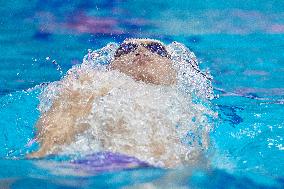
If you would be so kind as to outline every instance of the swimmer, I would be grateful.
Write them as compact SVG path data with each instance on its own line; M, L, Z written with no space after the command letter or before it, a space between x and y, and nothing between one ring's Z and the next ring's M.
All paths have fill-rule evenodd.
M158 41L141 39L132 39L130 40L126 40L117 50L114 61L110 65L110 69L118 70L123 73L130 76L138 81L142 81L146 83L154 84L159 85L174 85L176 82L177 73L173 68L173 63L170 58L165 46Z
M171 167L189 163L193 164L200 159L201 149L190 149L185 144L181 142L181 138L190 130L194 133L200 130L198 121L194 123L188 122L197 116L202 117L203 113L185 97L177 92L177 82L178 72L174 67L171 57L164 44L159 41L150 39L126 39L117 49L112 60L105 70L93 69L87 65L87 69L81 66L68 74L54 86L50 85L50 90L55 88L56 94L49 109L41 112L41 115L36 125L37 131L36 139L40 146L39 150L28 155L29 158L37 158L52 154L58 154L71 148L88 153L95 151L107 151L129 155L156 166ZM208 146L208 130L204 129L199 141L193 141L197 144L202 142L203 146Z

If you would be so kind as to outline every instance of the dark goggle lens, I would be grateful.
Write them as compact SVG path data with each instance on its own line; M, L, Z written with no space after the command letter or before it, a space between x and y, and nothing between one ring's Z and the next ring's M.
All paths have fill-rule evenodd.
M146 45L142 44L142 45L153 53L155 53L163 57L169 57L169 56L165 48L162 44L153 42L154 43L144 44ZM137 49L138 45L133 43L122 43L115 53L115 57L120 57L122 55L129 54L127 53L133 52Z
M168 54L164 46L158 43L151 43L144 46L149 50L154 53L156 53L161 56L164 57L168 57Z
M122 55L127 54L131 52L134 52L137 48L138 45L131 43L122 43L118 49L117 50L115 54L115 57L118 57Z

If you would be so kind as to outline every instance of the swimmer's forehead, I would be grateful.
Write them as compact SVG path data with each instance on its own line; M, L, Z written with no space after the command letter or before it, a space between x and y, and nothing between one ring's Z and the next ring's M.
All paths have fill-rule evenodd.
M126 39L125 38L124 43L131 43L129 42L134 43L136 43L141 44L139 43L144 43L146 44L156 42L154 43L159 43L163 45L164 45L161 41L153 39L143 38L144 39L134 38L128 38L130 39Z

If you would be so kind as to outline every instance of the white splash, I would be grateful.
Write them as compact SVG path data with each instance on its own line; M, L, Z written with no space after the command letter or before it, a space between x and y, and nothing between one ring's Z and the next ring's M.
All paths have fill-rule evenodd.
M184 45L174 42L166 47L174 63L174 67L178 73L178 81L176 86L162 86L147 84L133 80L131 77L117 71L110 71L106 69L106 65L111 61L118 45L114 43L110 43L104 48L94 51L90 51L84 58L82 65L76 66L69 70L66 76L73 79L67 81L64 77L61 81L50 83L44 90L40 98L41 102L39 108L42 113L48 111L52 104L53 100L57 98L61 90L66 87L76 91L87 94L105 87L109 89L107 95L94 99L92 110L88 116L77 120L77 125L86 124L90 125L88 130L78 135L73 143L61 147L63 154L71 154L75 153L86 154L103 150L123 153L133 156L157 166L173 166L178 165L186 161L195 161L199 154L208 148L209 144L209 133L212 127L206 117L215 115L212 111L201 103L197 104L195 99L198 98L202 102L209 103L208 99L213 98L213 92L210 80L210 75L200 71L194 54L187 49ZM82 75L86 75L93 80L89 82L81 82L78 78Z

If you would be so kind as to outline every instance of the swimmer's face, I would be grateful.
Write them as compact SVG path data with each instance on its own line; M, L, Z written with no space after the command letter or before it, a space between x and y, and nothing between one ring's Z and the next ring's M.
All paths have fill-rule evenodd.
M144 81L142 82L162 85L171 85L176 83L176 72L172 66L173 63L164 45L158 41L152 40L134 39L130 39L124 41L116 51L115 58L112 62L110 66L111 69L115 69L130 76L139 81Z

